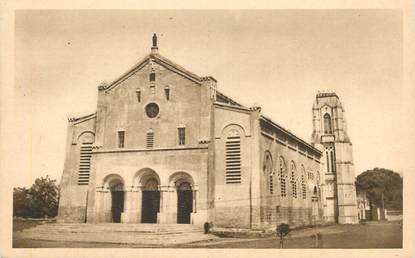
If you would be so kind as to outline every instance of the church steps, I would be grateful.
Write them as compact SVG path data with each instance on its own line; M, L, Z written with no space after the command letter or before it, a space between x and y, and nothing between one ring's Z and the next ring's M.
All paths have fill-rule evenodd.
M200 241L216 238L216 236L203 233L200 227L192 225L164 224L44 224L15 233L20 237L26 239L54 241L89 242L108 243L131 244L154 246L159 245L170 245Z

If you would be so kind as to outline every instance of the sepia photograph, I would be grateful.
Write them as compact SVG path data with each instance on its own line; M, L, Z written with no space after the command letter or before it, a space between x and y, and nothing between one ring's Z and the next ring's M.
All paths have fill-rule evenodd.
M132 249L157 250L205 250L268 249L278 253L277 249L361 249L382 249L401 250L404 246L404 183L411 168L412 154L406 149L410 140L404 136L412 124L407 102L409 94L404 85L404 15L402 9L222 9L218 10L22 9L14 11L14 36L13 137L14 162L8 178L11 209L10 242L12 250Z

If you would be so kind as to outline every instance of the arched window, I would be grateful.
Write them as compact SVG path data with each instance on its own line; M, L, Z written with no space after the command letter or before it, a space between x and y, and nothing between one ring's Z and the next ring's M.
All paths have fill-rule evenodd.
M302 195L303 199L304 199L308 198L306 196L306 190L305 175L306 174L304 166L302 164L301 169L301 179Z
M92 151L92 147L94 140L94 135L89 132L85 132L87 133L82 133L78 140L80 144L79 161L78 181L78 185L87 185L89 184L90 172L91 163Z
M328 147L325 149L326 159L327 173L334 173L336 171L335 158L334 151L333 147Z
M330 115L327 112L324 116L324 133L327 134L332 134L332 124Z
M286 197L286 168L284 160L281 156L279 159L279 175L280 185L281 197Z
M318 198L321 199L320 183L320 175L319 171L317 171L316 176L316 181L318 194Z
M293 198L297 198L297 190L296 173L296 167L294 162L292 160L291 162L291 181L290 179L291 183L292 193Z
M273 174L272 167L273 167L272 163L272 159L270 154L268 153L270 152L266 152L265 155L263 168L264 176L269 178L267 183L269 192L271 194L275 193L273 191L274 187L273 182Z
M320 174L318 170L316 173L316 178L317 184L319 187L320 183Z

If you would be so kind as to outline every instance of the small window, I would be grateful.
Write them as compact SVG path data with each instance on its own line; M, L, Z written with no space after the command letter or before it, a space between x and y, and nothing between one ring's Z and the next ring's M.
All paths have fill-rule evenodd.
M136 90L136 94L138 103L142 102L141 101L141 91L139 88Z
M149 80L150 82L154 82L156 79L156 74L153 72L151 72L149 76Z
M147 132L146 137L146 147L149 148L153 148L154 146L154 133L151 129Z
M169 86L166 86L164 90L165 92L165 94L166 100L170 100L170 90Z
M179 128L178 129L178 144L181 145L185 145L185 128L183 127Z
M151 84L150 87L150 91L153 96L155 93L156 88L154 84Z
M124 148L124 141L125 135L125 131L118 131L118 148Z

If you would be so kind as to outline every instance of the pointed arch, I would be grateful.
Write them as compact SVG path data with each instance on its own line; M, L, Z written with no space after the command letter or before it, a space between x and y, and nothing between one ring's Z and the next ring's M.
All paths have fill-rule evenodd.
M306 171L304 165L301 165L301 182L302 194L302 198L305 199L307 198L306 183L306 178L305 180L306 175Z
M239 125L235 124L229 124L222 130L222 134L221 138L223 139L224 147L224 151L225 167L224 166L225 175L224 176L226 184L238 184L242 183L242 155L244 151L243 146L245 136L245 132L243 128Z
M286 189L286 185L287 171L285 161L283 157L281 156L280 155L278 162L279 160L279 168L278 172L280 184L280 191L281 197L286 197L287 193Z
M297 179L296 181L297 173L296 166L294 161L291 161L291 167L290 165L291 171L290 175L291 189L292 197L295 198L297 198Z
M263 165L263 172L267 182L267 185L269 194L273 194L274 192L274 185L273 178L274 174L273 169L273 165L272 156L270 152L269 151L265 151Z
M323 117L324 121L324 133L327 134L332 134L332 121L331 116L327 113L325 113Z

